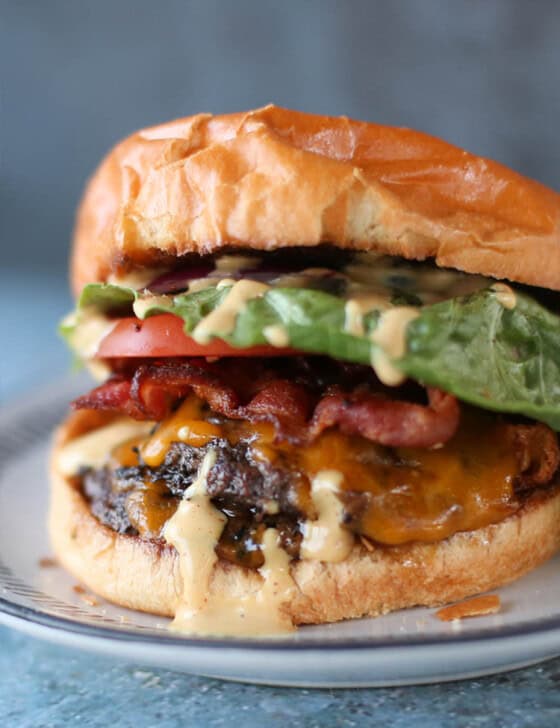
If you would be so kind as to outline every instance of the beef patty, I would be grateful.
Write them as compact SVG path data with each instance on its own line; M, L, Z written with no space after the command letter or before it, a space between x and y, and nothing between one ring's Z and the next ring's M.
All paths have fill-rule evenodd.
M179 443L172 444L161 466L152 469L144 464L132 467L85 469L81 475L82 490L90 504L93 515L102 523L118 533L156 539L161 538L162 528L195 478L202 461L210 448L216 452L216 460L207 477L206 488L214 503L229 518L217 551L222 558L256 569L264 562L258 545L267 526L279 529L282 545L293 557L297 556L301 539L300 522L306 517L301 504L301 492L302 477L298 472L257 459L249 446L243 442L233 445L222 439L217 439L202 448Z
M216 437L206 445L197 447L185 443L173 442L159 467L148 467L135 447L137 464L83 470L80 479L81 490L89 503L93 514L102 523L119 533L157 540L162 539L163 527L196 477L202 461L210 448L215 452L216 459L207 476L206 488L214 505L226 515L228 520L217 549L220 556L235 563L257 568L263 563L259 546L264 530L269 527L278 528L283 547L294 557L298 556L302 536L301 523L316 516L310 493L309 481L290 452L277 451L273 462L267 459L246 440L233 443L224 438ZM402 451L379 446L364 440L360 442L347 440L344 449L362 468L350 482L356 484L356 490L344 490L339 494L344 510L344 526L355 533L368 535L367 522L382 507L389 522L394 519L406 522L410 499L416 497L421 511L425 504L424 497L433 500L428 491L419 494L407 480L405 471L418 464L402 458ZM504 453L513 452L518 464L517 475L511 484L509 500L495 521L516 510L535 489L558 484L557 470L559 454L556 435L543 425L504 424L499 432L507 444ZM385 480L381 496L359 488L370 469L374 469L381 481ZM478 438L474 445L474 461L470 462L468 451L459 450L467 473L478 472L477 458L485 455ZM403 502L403 487L409 490ZM403 481L397 473L405 473ZM395 481L392 487L387 479Z

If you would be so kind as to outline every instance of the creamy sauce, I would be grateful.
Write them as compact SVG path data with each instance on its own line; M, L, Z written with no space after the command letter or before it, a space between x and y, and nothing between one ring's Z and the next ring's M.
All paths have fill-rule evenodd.
M355 336L363 336L365 332L363 320L366 315L374 310L383 311L391 307L390 296L385 293L377 293L369 292L358 294L349 299L345 305L345 321L344 330L348 333Z
M354 336L363 336L364 332L363 317L363 313L361 308L355 300L351 299L346 302L345 307L345 317L344 330L348 333Z
M189 294L198 292L209 288L216 285L216 278L210 277L194 279L189 282L187 291Z
M250 269L258 267L261 259L253 256L233 255L225 255L215 259L215 271L222 273L236 273L246 269Z
M230 278L222 278L216 283L216 287L218 290L224 288L228 287L233 286L237 283L236 279Z
M515 307L517 302L515 293L511 287L502 283L496 283L492 286L492 290L496 292L496 300L505 308L512 311Z
M382 313L377 326L371 337L372 342L377 345L372 351L372 365L381 382L388 386L397 386L405 380L406 376L393 364L392 360L401 358L405 354L406 342L406 329L409 323L419 316L419 310L413 307L403 306L393 308Z
M236 282L220 305L200 321L192 332L193 339L200 344L206 344L215 336L224 336L230 334L234 330L236 318L247 302L264 294L270 288L265 284L245 279Z
M153 281L168 271L170 269L164 268L142 268L122 275L112 274L108 277L107 282L111 284L130 288L136 290L141 290L147 287Z
M387 386L399 386L406 380L406 376L393 364L391 360L385 352L379 349L372 349L371 356L371 364L380 381Z
M359 254L352 262L344 268L344 273L352 281L373 288L397 289L418 296L423 304L432 304L456 296L465 295L489 286L492 281L482 276L460 273L462 272L436 268L432 269L416 269L391 265L390 258L368 254Z
M302 288L314 286L319 278L331 276L333 272L332 269L324 268L308 268L301 271L282 275L274 279L274 287L279 288Z
M216 455L215 450L208 450L202 462L197 477L185 494L175 513L166 524L164 531L164 539L177 549L183 585L181 604L176 614L175 628L181 622L186 624L189 618L205 608L208 600L211 577L217 558L214 549L227 521L227 517L212 505L206 490L206 482L209 471L215 463Z
M232 594L230 590L212 589L212 578L217 559L215 549L226 522L226 517L212 505L206 490L207 476L216 459L215 451L209 450L204 459L197 478L186 494L175 513L165 526L164 537L178 551L183 590L171 628L182 633L205 635L225 635L254 636L282 634L293 630L294 625L282 608L290 599L295 587L290 571L290 557L280 548L277 530L270 528L265 531L261 548L264 555L264 565L258 570L262 581L256 590L250 593Z
M273 283L275 288L303 288L311 286L315 283L315 277L311 276L306 276L302 273L295 273L291 274L286 274L274 279Z
M343 507L337 495L344 478L341 472L334 470L322 470L317 473L312 482L311 491L312 501L318 515L315 521L307 520L303 527L304 538L301 544L300 552L301 558L335 563L343 560L348 556L354 545L354 537L352 533L342 527Z
M277 325L270 325L263 328L263 334L268 343L275 347L279 348L289 346L290 341L288 330L283 326L279 324Z
M118 444L134 438L147 436L155 423L149 422L136 422L129 419L123 419L97 429L70 441L60 450L57 461L57 466L62 475L69 476L77 474L82 467L100 468L108 461L112 450Z
M280 509L277 501L270 499L263 503L263 511L270 515L274 515L278 514Z
M295 626L283 608L291 599L295 589L295 584L290 573L290 557L278 544L278 534L276 529L270 528L265 531L261 547L265 560L264 564L258 571L262 581L261 586L252 592L233 595L219 591L208 592L201 608L193 610L191 606L190 594L186 596L185 602L179 606L171 628L186 634L257 637L262 636L277 636L294 631Z
M147 311L152 308L157 307L167 308L171 306L173 302L173 297L169 295L162 295L158 296L154 295L146 295L134 301L133 306L133 310L136 316L140 319L144 319Z
M84 362L85 367L95 381L99 382L103 382L111 376L112 372L111 368L108 363L101 359L89 359Z
M94 358L102 341L115 327L118 321L114 319L110 319L102 314L98 314L88 309L80 312L78 315L72 314L64 320L63 325L76 325L70 337L70 345L73 351L81 358L85 359Z

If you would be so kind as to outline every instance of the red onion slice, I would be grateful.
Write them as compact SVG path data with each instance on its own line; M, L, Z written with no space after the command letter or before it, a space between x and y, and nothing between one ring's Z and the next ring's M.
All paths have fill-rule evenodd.
M231 278L235 280L246 278L264 283L268 283L282 276L303 272L310 265L261 265L229 272L216 270L213 263L187 267L165 273L154 279L147 287L150 292L158 294L164 294L177 293L188 289L189 283L193 280L210 277L215 278L216 282L224 278ZM337 271L325 271L323 278L329 278L337 275Z

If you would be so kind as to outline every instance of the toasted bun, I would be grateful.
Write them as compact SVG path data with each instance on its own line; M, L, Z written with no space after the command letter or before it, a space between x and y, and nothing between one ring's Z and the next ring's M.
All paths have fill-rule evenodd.
M105 280L111 272L123 272L133 267L157 265L188 253L208 253L234 247L268 250L292 246L313 246L325 242L355 250L375 250L412 259L434 258L438 265L560 290L560 266L550 262L560 259L560 194L497 163L472 154L420 132L335 117L317 116L268 106L258 110L224 116L198 115L139 131L116 146L89 181L78 215L72 264L72 283L76 294L86 283Z
M292 574L299 590L287 609L295 624L313 624L382 614L393 610L420 605L435 606L499 587L521 576L546 560L560 547L560 493L557 489L546 496L533 497L517 514L499 523L474 532L460 533L439 543L368 549L358 545L344 562L333 564L302 560L293 565ZM99 523L78 491L53 467L49 525L52 544L59 560L74 576L95 592L122 606L162 615L173 616L183 588L177 555L173 548L135 537L120 535ZM242 594L257 587L260 579L259 574L219 560L214 572L210 590L221 593ZM99 423L99 415L83 412L71 417L58 433L55 453L64 442Z

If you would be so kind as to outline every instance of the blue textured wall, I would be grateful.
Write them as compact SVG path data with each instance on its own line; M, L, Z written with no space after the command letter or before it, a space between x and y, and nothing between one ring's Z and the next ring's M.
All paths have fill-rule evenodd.
M6 0L0 3L0 53L2 81L0 195L0 241L3 265L32 263L63 271L75 205L85 179L102 155L117 139L141 126L203 110L216 112L238 110L274 101L287 106L324 113L340 113L427 130L483 154L492 156L560 189L560 145L557 131L560 121L560 3L553 0L439 0L352 1L182 0Z

